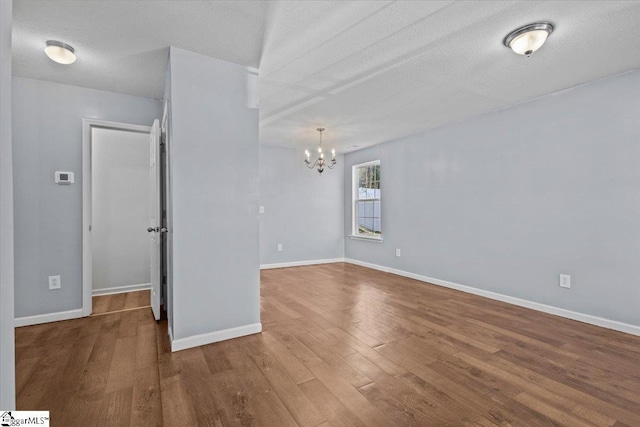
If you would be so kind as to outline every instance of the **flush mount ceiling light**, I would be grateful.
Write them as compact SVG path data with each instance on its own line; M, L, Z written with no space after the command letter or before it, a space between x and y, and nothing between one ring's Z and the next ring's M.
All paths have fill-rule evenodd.
M529 57L532 53L536 51L544 44L548 37L553 31L553 24L546 22L538 22L521 27L508 34L503 41L504 45L512 49L515 53Z
M322 150L322 132L326 130L323 128L317 128L319 135L318 155L317 159L313 162L310 161L310 152L307 150L305 150L305 165L311 169L316 168L319 174L323 173L325 166L331 169L337 164L336 157L335 148L331 152L332 156L330 161L328 163L324 158L324 154Z
M48 57L55 62L66 65L74 63L76 60L76 56L74 52L74 48L71 46L62 42L53 40L47 40L46 45L45 52Z

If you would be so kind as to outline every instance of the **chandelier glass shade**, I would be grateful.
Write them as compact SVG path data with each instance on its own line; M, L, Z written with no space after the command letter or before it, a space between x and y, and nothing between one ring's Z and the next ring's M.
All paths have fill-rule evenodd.
M305 165L310 169L316 168L319 174L323 174L325 167L333 169L337 162L336 159L335 149L331 149L331 160L327 161L324 157L324 153L322 147L322 132L326 129L322 128L316 128L320 135L319 139L318 152L318 156L315 161L311 162L311 154L309 150L305 150Z

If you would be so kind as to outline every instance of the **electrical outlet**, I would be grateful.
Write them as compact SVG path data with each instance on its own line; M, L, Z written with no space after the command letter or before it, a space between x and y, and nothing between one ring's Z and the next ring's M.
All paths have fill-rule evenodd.
M49 290L61 289L61 279L59 275L55 275L57 276L50 276L48 277L49 285Z
M563 288L571 288L571 276L566 274L560 274L559 277L559 286Z
M283 245L284 244L280 243L277 246L277 251L279 252L283 251Z
M265 212L265 208L264 206L260 206L259 208L259 212L260 214L264 214Z
M401 249L397 248L396 247L395 253L396 257L400 257L401 255Z

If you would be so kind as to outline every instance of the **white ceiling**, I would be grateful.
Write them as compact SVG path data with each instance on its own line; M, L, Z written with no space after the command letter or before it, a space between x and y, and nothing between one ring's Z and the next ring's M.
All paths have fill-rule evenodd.
M157 98L162 96L167 49L170 45L260 69L260 142L301 148L317 141L316 127L326 127L325 140L342 151L350 151L470 117L610 75L640 67L640 1L295 1L273 2L245 1L40 1L18 0L14 2L14 75ZM539 20L550 20L556 28L545 46L529 58L516 55L501 44L505 34L518 27ZM79 60L68 68L49 61L43 53L45 40L57 39L75 46Z

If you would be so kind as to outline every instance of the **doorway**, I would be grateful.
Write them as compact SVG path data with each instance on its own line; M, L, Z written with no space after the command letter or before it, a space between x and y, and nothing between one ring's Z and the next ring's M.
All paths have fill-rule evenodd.
M148 290L150 286L150 256L147 230L149 219L150 188L149 175L149 134L124 130L94 127L91 131L92 231L92 296Z
M158 209L160 196L158 154L159 141L158 120L151 126L144 126L87 119L83 119L83 316L94 314L93 297L104 300L107 295L115 299L135 296L136 306L141 304L140 298L146 299L146 306L153 306L154 315L159 312L159 307L155 307L154 300L160 301L159 279L161 275L160 255L161 237Z

